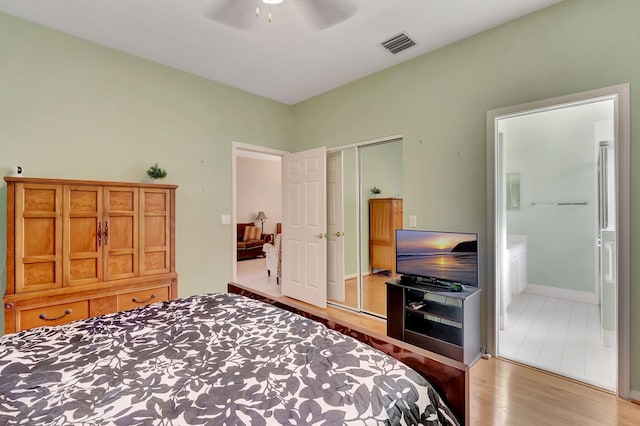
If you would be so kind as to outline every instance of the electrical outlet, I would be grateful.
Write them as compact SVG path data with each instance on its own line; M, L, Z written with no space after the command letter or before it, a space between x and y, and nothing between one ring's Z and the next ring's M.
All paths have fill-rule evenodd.
M231 216L227 214L223 214L222 216L221 214L221 224L226 225L230 225L231 223Z
M417 217L414 215L410 215L409 218L409 226L412 227L416 227L417 225Z

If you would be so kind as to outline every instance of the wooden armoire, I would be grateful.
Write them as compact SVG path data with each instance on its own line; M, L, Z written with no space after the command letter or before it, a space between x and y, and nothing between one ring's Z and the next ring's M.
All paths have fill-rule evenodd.
M369 200L369 253L370 271L372 275L376 269L390 271L393 277L396 270L396 252L395 233L396 229L402 229L403 225L403 200L399 198L373 198Z
M6 293L4 297L5 334L44 325L58 325L81 319L132 308L177 297L177 275L175 268L175 185L4 177L7 184L7 268Z

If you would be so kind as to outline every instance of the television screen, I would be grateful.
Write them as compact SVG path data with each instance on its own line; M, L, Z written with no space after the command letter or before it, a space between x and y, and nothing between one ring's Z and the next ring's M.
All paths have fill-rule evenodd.
M477 248L477 234L471 233L459 233L415 230L396 230L396 269L399 274L422 277L447 283L451 282L478 287Z

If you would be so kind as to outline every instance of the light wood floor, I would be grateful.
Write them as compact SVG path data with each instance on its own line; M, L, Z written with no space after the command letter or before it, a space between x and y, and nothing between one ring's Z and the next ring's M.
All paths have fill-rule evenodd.
M624 400L604 391L541 371L499 359L485 360L481 359L470 369L471 421L472 426L523 425L623 425L640 425L640 406Z
M362 278L362 309L367 312L386 317L386 286L385 282L393 278L383 273L377 273L372 275L364 275ZM356 278L345 279L345 301L332 301L357 310L358 303L357 282Z

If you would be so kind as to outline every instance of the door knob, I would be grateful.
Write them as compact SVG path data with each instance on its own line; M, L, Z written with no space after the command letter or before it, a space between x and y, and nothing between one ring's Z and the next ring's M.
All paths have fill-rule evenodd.
M344 234L344 233L339 231L337 232L336 232L335 236L336 234L336 238L337 237L343 236Z
M321 233L319 233L315 235L317 238L321 239L325 237L325 234Z

